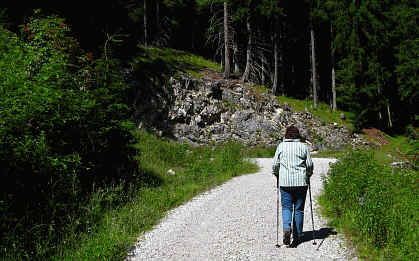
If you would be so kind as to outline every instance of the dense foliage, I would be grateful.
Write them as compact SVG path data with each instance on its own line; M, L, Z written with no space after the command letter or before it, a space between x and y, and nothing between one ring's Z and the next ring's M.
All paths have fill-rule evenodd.
M355 151L348 154L342 159L333 165L325 181L324 193L321 198L326 215L333 218L333 225L342 228L350 235L355 236L354 240L357 244L362 256L368 248L368 259L375 256L377 260L389 259L394 260L418 260L418 232L417 228L419 221L417 214L419 210L418 187L418 171L402 169L393 169L387 165L382 165L375 160L372 153L364 151Z
M81 209L82 203L94 189L110 183L119 183L136 174L136 164L133 158L135 151L130 145L133 139L131 131L133 124L128 121L130 110L126 103L127 99L124 94L127 87L123 82L117 71L118 67L108 54L96 60L91 53L84 52L79 46L77 38L71 35L69 26L64 23L64 19L54 16L43 16L38 12L22 27L19 35L0 27L0 168L1 176L0 203L1 217L1 253L19 251L23 255L40 251L53 251L54 244L68 224L76 228L75 232L85 229L85 224L79 221L85 210Z
M399 1L386 0L350 1L318 1L315 13L320 25L329 30L332 48L335 54L336 70L336 80L339 85L338 92L339 105L344 109L353 111L357 113L357 122L359 126L374 126L380 128L390 128L399 129L407 124L417 121L418 87L417 74L419 70L418 52L419 48L418 41L419 28L416 23L419 12L416 2L407 0Z

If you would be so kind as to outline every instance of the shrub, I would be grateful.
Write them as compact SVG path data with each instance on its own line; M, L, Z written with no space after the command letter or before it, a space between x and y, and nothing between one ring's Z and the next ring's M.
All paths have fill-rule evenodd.
M88 200L94 186L98 187L127 180L135 176L136 164L133 158L135 151L131 144L133 140L132 132L133 124L128 120L130 112L125 96L127 87L120 76L117 60L109 58L110 54L95 60L92 53L87 53L81 49L76 38L70 35L70 28L58 16L44 16L37 10L27 24L21 27L21 37L0 27L0 169L2 180L0 187L0 210L8 215L2 215L0 221L1 227L0 252L2 256L12 253L19 253L19 259L24 257L31 259L45 255L54 250L53 243L60 239L60 233L66 230L69 224L83 231L83 202Z

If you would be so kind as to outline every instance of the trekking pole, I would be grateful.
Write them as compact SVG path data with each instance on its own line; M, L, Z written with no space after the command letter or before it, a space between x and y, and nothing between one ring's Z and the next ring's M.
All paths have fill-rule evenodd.
M278 175L277 182L277 242L276 247L278 248L280 247L279 242L279 177Z
M313 234L313 241L314 239L313 245L316 245L315 236L314 220L313 215L312 201L311 190L311 185L310 181L308 182L309 188L310 201L311 215L312 220Z

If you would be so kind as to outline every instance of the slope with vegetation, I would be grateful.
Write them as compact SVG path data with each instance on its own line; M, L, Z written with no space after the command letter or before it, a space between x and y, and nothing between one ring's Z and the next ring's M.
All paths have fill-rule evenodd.
M86 203L97 189L109 186L119 186L133 179L138 171L133 157L137 151L130 145L134 139L132 132L134 124L128 120L130 109L126 102L126 94L127 86L116 72L117 60L110 58L108 49L104 49L105 55L97 58L81 49L77 37L70 34L70 28L64 23L64 19L54 16L43 17L38 12L22 27L19 36L3 28L0 29L0 119L0 165L2 178L1 187L1 255L17 254L17 259L44 256L54 251L63 233L76 233L87 230L90 222L100 218L85 209Z
M170 209L199 193L234 176L255 171L256 166L245 160L239 145L231 144L215 147L194 148L159 139L145 132L137 131L131 119L132 114L130 94L133 90L122 77L120 60L114 58L113 52L120 39L116 36L108 36L102 52L97 56L83 50L63 18L56 16L45 16L37 12L27 23L21 27L20 36L1 27L0 34L0 93L0 156L2 181L0 198L1 218L0 254L2 259L11 260L84 259L102 259L109 260L122 259L140 232L150 228ZM185 60L195 57L184 52ZM170 62L164 61L162 65L170 67Z

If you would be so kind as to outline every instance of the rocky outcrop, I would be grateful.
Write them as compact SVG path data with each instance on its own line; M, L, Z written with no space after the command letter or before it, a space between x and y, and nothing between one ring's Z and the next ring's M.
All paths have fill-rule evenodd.
M193 145L216 143L234 140L250 146L259 145L274 146L283 137L286 127L293 124L299 128L302 135L311 146L311 150L322 150L328 148L338 149L348 144L359 145L364 143L360 137L355 136L346 128L333 123L326 123L318 119L308 112L294 112L287 103L281 104L273 95L263 94L237 81L215 80L207 78L193 79L189 74L177 74L177 77L171 77L167 85L171 95L160 95L154 99L145 100L137 104L137 116L140 122L154 126L159 133ZM159 110L152 111L141 117L149 103L155 103L156 98L165 109L159 109L166 112L164 116L150 114L158 114ZM161 101L163 97L167 97L170 101ZM158 119L154 123L149 119Z

